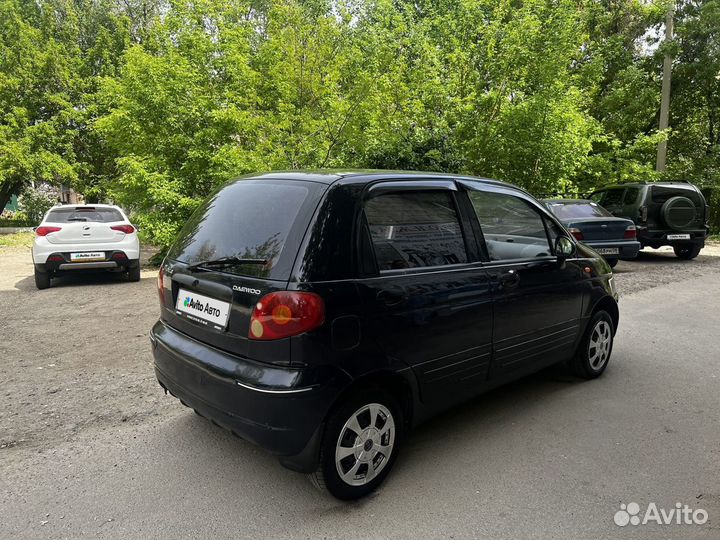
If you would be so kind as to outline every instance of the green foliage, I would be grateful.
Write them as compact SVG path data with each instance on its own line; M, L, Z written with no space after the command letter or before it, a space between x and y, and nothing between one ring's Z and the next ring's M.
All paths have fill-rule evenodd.
M35 225L39 224L47 211L57 203L56 199L45 193L32 188L26 188L19 198L19 208L24 214L27 220Z
M28 248L32 246L34 235L32 232L18 232L20 233L8 234L0 234L0 247L23 248Z
M31 180L74 185L90 202L110 199L131 210L145 237L165 247L201 200L230 177L261 170L334 167L399 168L461 172L509 180L537 194L583 194L600 185L627 181L683 178L712 188L720 183L720 0L684 0L677 5L677 40L664 44L659 37L668 2L649 3L638 0L523 0L371 0L356 2L289 0L122 0L0 0L0 203L7 192L18 192ZM657 133L662 55L668 50L676 56L670 130ZM656 144L669 136L668 170L663 176L654 171Z

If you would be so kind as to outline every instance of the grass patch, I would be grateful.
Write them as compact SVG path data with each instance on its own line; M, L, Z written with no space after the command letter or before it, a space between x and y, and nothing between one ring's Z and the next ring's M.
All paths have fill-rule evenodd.
M8 234L0 234L0 247L31 247L33 242L34 234L33 232L18 232L20 233Z

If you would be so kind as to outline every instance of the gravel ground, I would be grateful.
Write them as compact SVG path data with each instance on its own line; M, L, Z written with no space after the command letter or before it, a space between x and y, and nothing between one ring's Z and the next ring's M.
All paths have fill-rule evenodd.
M0 351L0 379L3 383L0 389L0 460L4 465L24 459L30 454L48 451L63 443L78 443L80 434L84 442L95 433L128 424L145 424L185 413L175 400L165 398L154 379L148 334L157 317L156 270L144 268L140 283L128 283L111 274L78 275L57 280L51 289L39 292L34 285L30 252L25 248L0 248ZM695 261L680 261L668 250L644 251L636 261L621 261L616 268L618 290L623 296L661 285L720 271L720 243L708 246Z

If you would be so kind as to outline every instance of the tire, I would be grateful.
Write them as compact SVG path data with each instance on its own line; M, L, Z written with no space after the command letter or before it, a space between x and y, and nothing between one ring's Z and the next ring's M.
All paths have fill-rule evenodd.
M379 388L365 388L362 393L358 392L353 393L338 407L328 417L321 444L319 467L317 471L308 475L311 481L318 489L325 490L340 500L352 500L360 498L374 491L384 480L390 472L398 454L402 440L403 422L402 410L392 396ZM347 455L336 462L336 453L341 447ZM343 470L348 476L348 480L342 478L339 469ZM374 473L370 480L365 479L371 468ZM370 431L373 414L375 418L374 430ZM389 448L386 456L383 452L384 447ZM349 475L356 471L354 478Z
M137 262L131 266L130 266L127 272L128 276L128 280L131 282L140 282L140 268L139 261L135 261Z
M688 260L692 260L698 256L703 246L696 244L689 244L685 245L680 245L672 246L676 256L681 259Z
M692 227L697 215L697 210L694 203L689 198L682 196L675 196L667 200L662 206L660 212L666 225L672 229L679 230L685 230Z
M618 259L616 258L612 258L610 259L606 259L606 262L611 266L609 267L613 268L617 265L618 261Z
M576 376L586 379L592 379L600 376L606 369L610 359L614 338L614 327L612 319L606 311L597 311L589 321L586 331L570 364L571 370ZM600 344L600 350L597 349Z
M48 272L40 271L36 268L34 271L35 282L37 289L41 290L46 289L51 287L51 276Z

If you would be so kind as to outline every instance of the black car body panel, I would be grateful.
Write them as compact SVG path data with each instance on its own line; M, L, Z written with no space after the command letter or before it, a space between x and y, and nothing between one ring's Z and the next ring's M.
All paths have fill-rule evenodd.
M294 224L303 230L284 244L294 263L281 275L246 275L258 269L191 269L177 246L162 265L161 319L152 330L156 374L160 384L202 415L278 455L285 466L305 473L316 470L323 420L351 389L370 383L385 387L402 404L408 426L415 425L440 411L487 390L572 356L592 314L601 305L612 314L617 327L618 313L610 266L595 251L577 243L574 256L560 259L552 251L550 236L567 234L547 209L524 191L502 182L434 173L379 171L333 172L326 173L274 173L249 178L254 182L316 183L319 187ZM469 194L473 191L511 197L544 223L537 245L545 244L532 259L492 260L493 248L486 239ZM263 341L248 338L248 319L259 298L274 290L317 293L324 301L324 322L313 330L277 340ZM419 226L400 223L374 224L367 219L371 201L397 193L429 195L447 203L409 208L408 213L437 209L438 221ZM229 302L231 307L226 329L212 329L185 317L177 310L180 288ZM382 270L374 245L382 245L384 230L392 228L405 234L405 244L399 244L400 232L382 250L405 249L390 269ZM434 245L445 251L437 265L428 264L427 243L440 236L447 239ZM393 210L395 202L385 198L381 211ZM520 251L517 242L508 242L508 248Z

